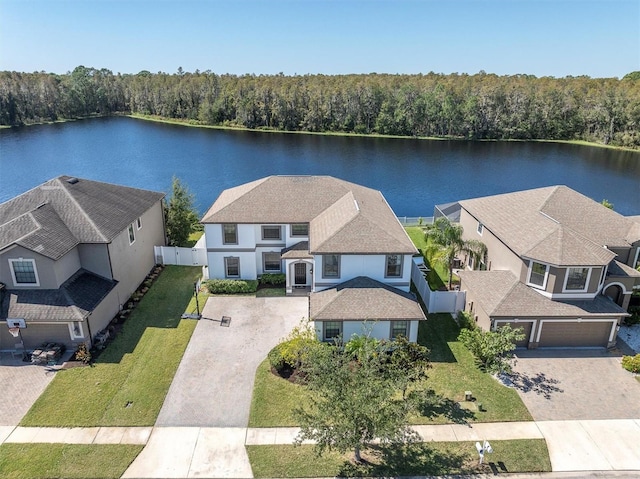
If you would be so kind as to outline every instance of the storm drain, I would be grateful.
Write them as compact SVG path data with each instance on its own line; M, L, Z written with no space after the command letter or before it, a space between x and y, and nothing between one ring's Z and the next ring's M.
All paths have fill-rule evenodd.
M220 325L224 327L229 327L231 322L231 317L227 316L222 316L222 319Z

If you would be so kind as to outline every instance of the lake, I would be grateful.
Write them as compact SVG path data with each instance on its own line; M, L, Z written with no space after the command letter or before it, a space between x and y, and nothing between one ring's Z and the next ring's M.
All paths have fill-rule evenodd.
M403 216L432 216L434 204L562 183L600 202L604 197L613 203L615 210L625 215L640 214L640 153L569 144L529 142L477 142L351 137L203 129L157 123L123 117L114 117L0 130L0 203L53 177L63 174L166 192L170 192L172 175L176 175L195 195L198 209L202 212L207 209L223 189L273 174L330 175L381 190L396 213Z

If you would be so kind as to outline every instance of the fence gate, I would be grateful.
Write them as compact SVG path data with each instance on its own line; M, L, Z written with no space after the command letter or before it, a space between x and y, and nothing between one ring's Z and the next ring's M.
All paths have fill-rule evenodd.
M167 265L202 266L207 265L207 259L206 248L188 248L180 247L154 246L156 262Z

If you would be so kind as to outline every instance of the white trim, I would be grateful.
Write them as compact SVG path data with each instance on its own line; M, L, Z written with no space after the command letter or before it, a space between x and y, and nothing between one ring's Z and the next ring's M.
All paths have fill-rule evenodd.
M593 268L584 266L579 266L577 267L567 267L565 271L565 275L562 292L565 293L586 293L589 288L590 280ZM586 276L585 284L584 288L580 290L567 289L566 286L567 285L569 272L572 269L588 269L587 278Z
M13 282L15 287L29 288L34 287L38 287L40 286L38 273L35 260L31 258L24 258L20 257L18 258L9 258L8 260ZM31 262L33 266L34 273L35 279L35 283L18 283L16 279L13 263L14 262Z
M536 324L537 320L523 320L516 318L513 320L494 320L494 331L498 328L497 323L515 324L529 322L533 324L530 331L528 343L534 342L534 337L536 330Z
M623 295L625 295L630 293L633 291L630 291L628 292L625 287L625 285L619 282L613 282L606 284L603 288L603 293L611 286L618 286L621 288Z
M70 335L70 339L72 340L85 339L84 333L82 325L82 322L78 321L75 321L71 323L67 323ZM80 332L79 336L78 334L77 336L74 331L74 325L78 324L78 328Z
M127 229L127 231L129 242L130 245L134 244L136 240L135 229L134 223L130 223ZM131 239L132 237L133 235L133 240Z
M477 233L481 236L483 236L484 225L479 220L477 224L477 230L476 228Z
M538 289L537 287L533 290L549 299L575 299L580 300L589 299L593 299L598 296L599 292L587 293L552 293Z
M543 325L546 321L548 323L571 322L577 323L588 322L612 322L612 327L611 332L609 336L608 342L612 342L615 337L616 331L616 327L618 323L618 319L605 319L607 318L590 319L576 318L576 319L540 320L539 326L536 339L536 343L540 342L541 333L543 329Z
M142 221L141 217L138 217L136 221L136 225L138 231L139 230L142 228Z
M529 262L527 277L526 285L530 286L536 289L546 290L547 285L550 266L549 264L544 263L530 259ZM530 282L533 262L542 265L546 267L543 283L543 285L541 286Z
M635 269L637 266L640 259L640 247L639 245L636 249L636 252L634 260L632 266Z

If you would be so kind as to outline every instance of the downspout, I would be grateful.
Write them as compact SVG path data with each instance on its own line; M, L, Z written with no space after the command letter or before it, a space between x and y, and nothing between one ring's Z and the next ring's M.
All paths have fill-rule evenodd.
M91 349L93 345L93 336L91 331L90 322L90 318L92 314L93 313L90 313L85 316L88 331L89 337L89 349Z

